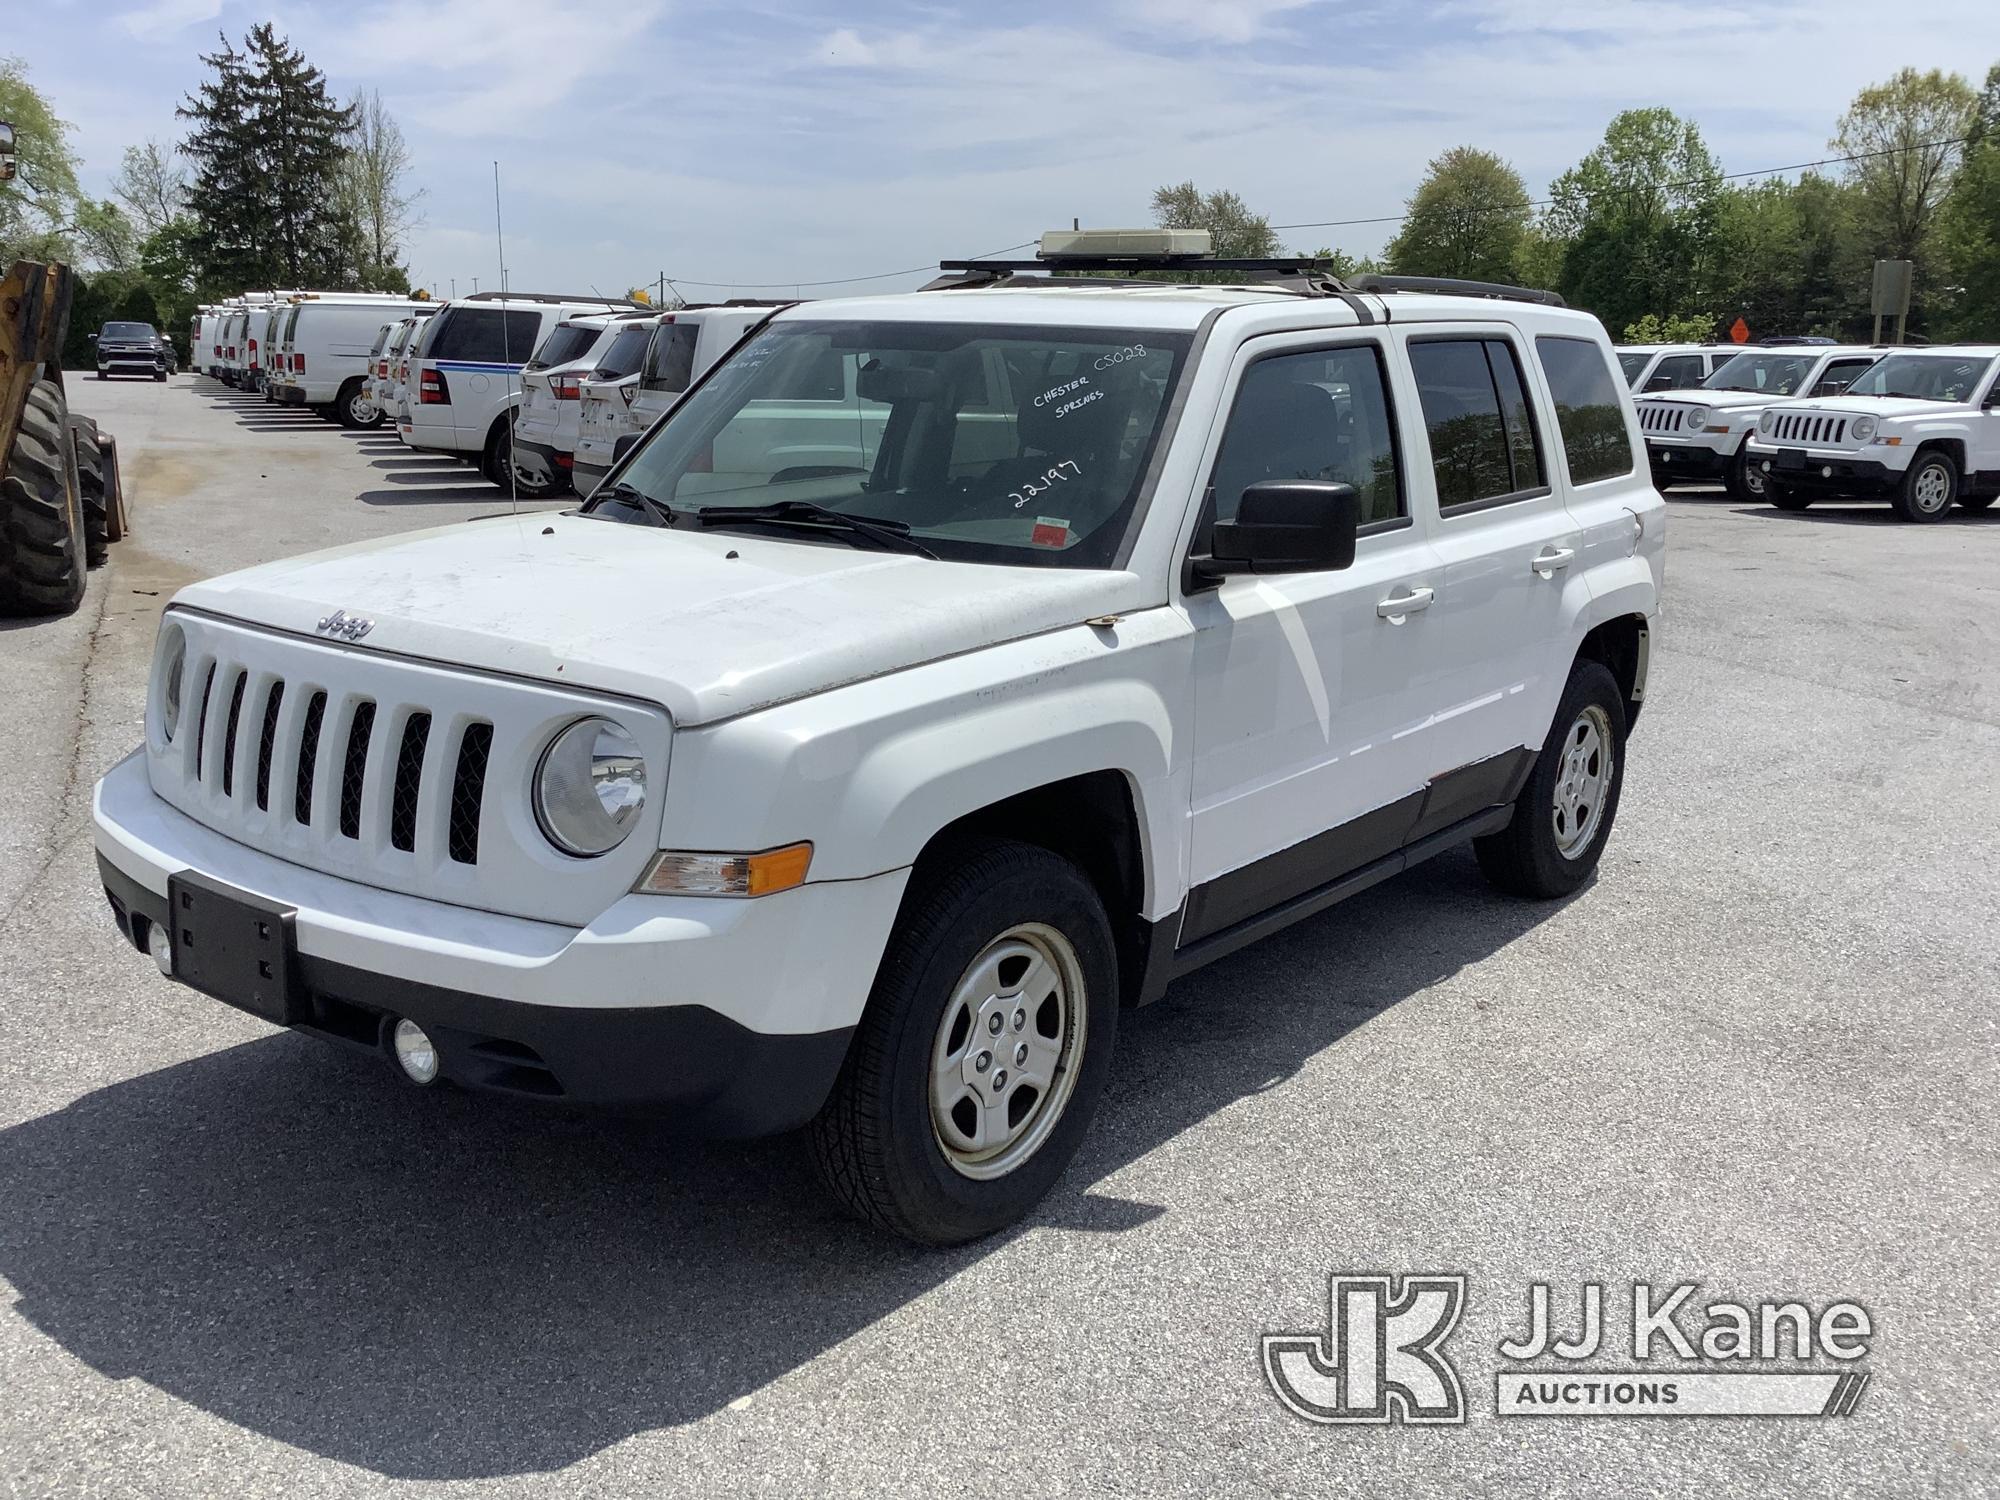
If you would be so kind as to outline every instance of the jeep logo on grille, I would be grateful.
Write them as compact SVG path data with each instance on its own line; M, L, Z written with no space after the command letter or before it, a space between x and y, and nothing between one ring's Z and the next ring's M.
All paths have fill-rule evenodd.
M336 609L333 613L321 619L315 628L320 634L340 637L352 641L357 641L367 634L373 627L374 622L369 618L347 615L342 609Z

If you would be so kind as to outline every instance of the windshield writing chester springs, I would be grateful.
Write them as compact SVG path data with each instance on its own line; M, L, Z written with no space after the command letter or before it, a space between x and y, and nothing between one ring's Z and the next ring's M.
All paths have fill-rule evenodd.
M615 520L699 514L705 527L812 526L798 514L831 511L902 530L939 558L1082 568L1110 566L1135 516L1140 489L1191 339L1187 333L938 323L794 321L760 332L683 402L590 508ZM871 546L886 539L843 527L826 539ZM728 513L774 505L791 513L781 523Z

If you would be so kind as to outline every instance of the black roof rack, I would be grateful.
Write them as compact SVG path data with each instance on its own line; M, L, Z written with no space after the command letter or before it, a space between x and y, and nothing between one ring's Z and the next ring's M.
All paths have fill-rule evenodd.
M629 298L613 298L596 295L556 294L508 291L484 291L444 300L461 301L512 301L550 303L570 303L589 304L620 308L632 308L640 305Z
M1053 256L1031 260L969 260L940 262L941 276L921 289L942 291L1014 285L1018 287L1088 289L1161 286L1159 279L1135 279L1133 272L1235 273L1270 290L1304 296L1353 298L1357 294L1421 293L1496 298L1563 308L1567 303L1555 292L1478 281L1368 274L1342 279L1332 274L1330 260L1308 256L1260 258L1223 258L1163 255L1159 256Z

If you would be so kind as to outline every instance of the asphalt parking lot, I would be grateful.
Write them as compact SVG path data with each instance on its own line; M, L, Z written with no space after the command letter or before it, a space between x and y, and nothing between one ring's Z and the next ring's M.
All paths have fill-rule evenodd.
M1782 514L1700 490L1671 497L1667 608L1619 818L1599 879L1566 904L1524 905L1491 892L1466 853L1443 858L1202 972L1123 1024L1109 1094L1073 1171L1023 1229L960 1251L922 1252L849 1223L822 1197L795 1142L691 1146L643 1124L570 1118L434 1091L170 985L117 939L96 882L87 824L91 782L137 741L153 623L174 587L196 577L309 548L504 511L507 498L464 467L180 376L168 384L74 382L72 399L119 437L135 525L75 618L0 630L0 1489L11 1495L378 1495L445 1480L476 1494L1091 1495L1970 1496L2000 1491L2000 1057L2000 773L2000 510L1911 527L1876 505ZM1849 1418L1519 1420L1492 1415L1497 1342L1520 1327L1529 1282L1577 1285L1700 1282L1708 1298L1858 1300L1875 1319L1867 1397ZM1471 1290L1451 1346L1472 1401L1464 1427L1313 1427L1277 1405L1258 1364L1260 1333L1324 1329L1329 1271L1464 1272Z

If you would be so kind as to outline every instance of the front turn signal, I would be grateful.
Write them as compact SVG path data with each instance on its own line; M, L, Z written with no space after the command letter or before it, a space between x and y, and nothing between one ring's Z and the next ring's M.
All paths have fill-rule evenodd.
M640 893L690 896L757 897L792 889L806 882L812 854L812 843L803 842L757 853L726 853L663 851L656 855L634 889Z

